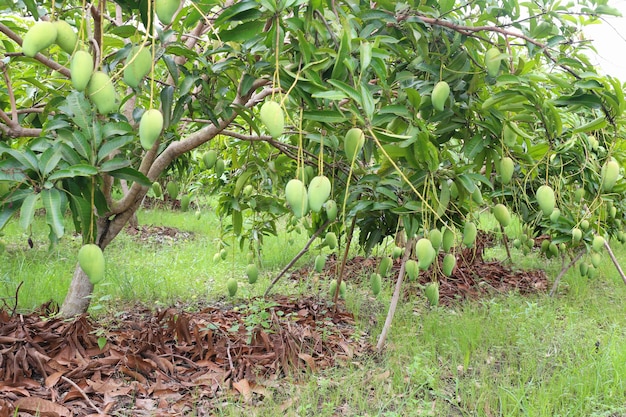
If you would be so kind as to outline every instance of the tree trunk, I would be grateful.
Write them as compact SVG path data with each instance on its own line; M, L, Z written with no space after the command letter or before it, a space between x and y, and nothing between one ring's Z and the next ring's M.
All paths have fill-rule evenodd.
M71 282L70 287L60 311L61 317L74 317L87 311L91 298L90 298L94 287L87 276L77 263L74 273L73 278Z

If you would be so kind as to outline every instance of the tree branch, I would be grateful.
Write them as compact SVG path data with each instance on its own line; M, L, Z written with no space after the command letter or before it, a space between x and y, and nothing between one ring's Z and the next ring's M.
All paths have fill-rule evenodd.
M244 95L237 96L233 102L232 106L234 110L231 116L218 122L218 125L210 124L191 134L184 139L170 143L162 153L151 162L152 159L156 153L156 145L145 155L140 168L140 172L144 173L152 182L167 168L167 166L178 157L191 150L209 141L219 134L231 124L238 114L237 107L243 107L250 108L257 104L267 96L271 94L272 89L265 89L255 95L253 92L271 82L268 78L260 78L255 81L249 91ZM148 188L134 182L128 194L123 197L112 209L108 216L124 212L145 195Z
M69 69L48 58L41 53L37 53L34 58L43 64L52 69L60 73L70 79L71 74ZM16 34L10 29L7 26L0 23L0 32L4 34L11 39L21 46L22 44L22 38Z

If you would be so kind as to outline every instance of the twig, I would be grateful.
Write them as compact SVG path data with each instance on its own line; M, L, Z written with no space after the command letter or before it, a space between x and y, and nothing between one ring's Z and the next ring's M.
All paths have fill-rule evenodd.
M503 242L506 250L507 256L509 260L512 260L508 242L508 239L503 226L500 223L500 230L502 234Z
M552 297L556 291L557 288L561 279L570 268L584 255L585 251L581 250L572 260L567 266L562 267L560 272L557 276L550 291L549 296Z
M83 396L93 409L97 411L97 413L101 415L104 414L91 400L87 395L83 389L82 389L75 383L71 380L64 376L61 376L61 380L62 379L71 385L76 389L77 389L82 396Z
M322 226L320 226L301 250L281 271L272 281L271 283L264 293L264 297L267 297L269 293L273 287L280 279L308 250L310 246L313 242L320 234L330 223L328 219Z
M609 244L607 240L605 238L604 245L605 247L618 272L625 284L626 282L626 276L623 271Z
M352 239L354 230L356 225L356 214L353 218L348 234L346 238L346 243L339 274L337 278L337 284L334 296L333 294L334 311L336 314L338 296L339 296L341 281L342 283L346 263L351 244Z
M386 320L381 332L377 345L377 351L381 352L386 339L387 334L390 328L400 296L402 283L405 273L405 266L412 252L411 248L414 247L416 238L412 237L407 243L401 266L392 299L389 308Z
M15 298L15 302L11 315L12 318L15 314L17 309L18 303L18 297L19 291L24 282L22 280L17 287L16 289Z

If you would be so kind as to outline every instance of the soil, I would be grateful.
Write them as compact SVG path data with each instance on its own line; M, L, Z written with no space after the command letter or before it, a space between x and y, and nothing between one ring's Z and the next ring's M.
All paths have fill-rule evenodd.
M286 375L292 382L308 372L349 363L364 355L374 354L368 335L356 330L354 319L341 303L336 308L325 299L306 297L298 299L277 296L269 299L254 299L239 307L224 303L210 306L175 306L161 310L138 306L95 320L85 315L69 321L54 317L58 307L49 304L28 315L17 314L8 307L0 311L0 417L37 415L54 416L142 415L159 416L208 415L234 398L252 405L264 400ZM484 249L494 242L489 235L481 235L474 248L457 250L457 265L449 278L435 268L421 273L419 279L404 286L404 299L420 296L424 285L435 280L439 282L440 304L451 305L465 299L475 299L509 291L525 294L545 291L549 287L544 271L519 271L502 262L483 260ZM356 257L346 263L345 278L348 283L357 283L376 269L379 259ZM166 227L144 226L136 230L136 239L179 239L183 232ZM337 261L331 257L319 278L330 279L338 268ZM400 260L396 260L385 285L394 285L400 269ZM291 274L292 279L309 279L311 270L307 268Z

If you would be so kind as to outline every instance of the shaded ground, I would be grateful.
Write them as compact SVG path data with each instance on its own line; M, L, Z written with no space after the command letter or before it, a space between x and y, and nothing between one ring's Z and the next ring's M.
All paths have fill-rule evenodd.
M121 313L107 322L96 324L85 315L73 321L41 318L51 311L39 311L29 315L11 315L6 311L0 312L0 417L13 416L16 408L21 411L16 415L36 415L59 416L80 416L104 413L111 415L184 415L194 412L198 415L208 415L218 399L226 394L238 393L245 401L253 403L267 395L266 382L282 377L287 372L294 376L307 369L313 370L335 365L337 361L348 360L367 351L369 347L364 338L354 333L353 316L343 312L334 313L325 302L311 298L296 300L281 297L270 301L251 302L247 311L236 311L232 308L209 308L196 312L188 312L178 308L171 308L155 313L146 310Z
M68 322L53 317L55 306L47 306L29 315L14 314L9 307L0 311L0 417L33 415L52 416L118 415L155 416L209 415L228 395L235 394L253 405L271 393L268 387L287 374L296 378L303 372L337 365L371 352L367 336L355 331L353 315L340 310L336 313L328 301L310 297L298 300L279 296L268 300L254 298L241 307L229 305L209 307L173 307L155 312L145 308L135 308L95 322L86 316ZM482 235L473 249L464 249L457 252L457 266L450 277L446 277L436 268L420 273L419 284L438 280L440 284L440 300L444 305L464 299L473 299L509 291L517 291L521 294L546 291L548 284L544 271L520 271L498 261L484 261L483 250L492 243L490 236ZM192 238L177 229L151 226L128 230L139 240L146 242ZM345 279L350 283L359 282L378 266L378 259L358 257L347 261ZM405 286L404 298L422 296L418 281ZM334 258L329 260L321 277L330 278L338 266ZM400 261L396 259L386 285L393 285L400 268ZM293 279L308 279L310 271L306 268L292 274Z

